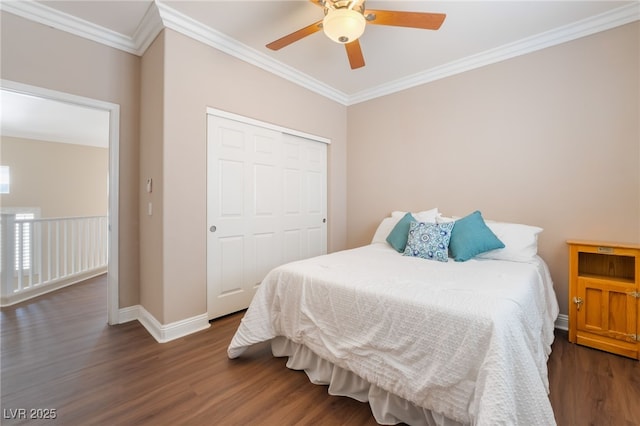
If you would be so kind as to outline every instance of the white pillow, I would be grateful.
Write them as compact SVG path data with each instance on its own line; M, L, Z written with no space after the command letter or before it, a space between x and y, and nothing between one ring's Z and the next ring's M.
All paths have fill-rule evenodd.
M477 255L476 258L487 259L517 261L528 261L537 255L537 242L538 234L544 230L538 227L514 223L498 222L486 220L485 222L494 234L504 243L505 247L501 249L494 250Z
M438 214L436 218L436 223L440 224L444 223L455 222L456 218L443 216L439 213Z
M387 243L386 239L398 222L405 216L406 212L398 211L393 211L390 217L384 218L379 225L372 239L372 244L380 242ZM426 222L435 223L438 215L438 209L436 208L411 214L418 222Z
M393 229L397 223L401 218L387 217L382 220L377 229L374 235L371 243L383 243L387 244L386 239Z
M416 219L417 222L424 222L435 223L438 215L438 208L434 208L426 211L415 212L411 212L412 216ZM393 211L391 216L398 219L398 221L408 212L400 211Z

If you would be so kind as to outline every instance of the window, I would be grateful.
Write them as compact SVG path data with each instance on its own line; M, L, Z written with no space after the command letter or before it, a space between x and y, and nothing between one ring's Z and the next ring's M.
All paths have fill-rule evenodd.
M9 166L0 166L0 194L9 194L10 192L10 170Z
M13 263L13 268L16 275L20 270L20 257L22 257L22 274L28 274L31 268L38 268L39 256L35 256L33 243L38 236L38 228L34 228L33 222L21 223L15 223L13 234L14 241L13 242L15 257ZM40 217L40 208L20 207L16 208L4 207L0 209L4 221L6 215L14 216L14 220L36 219ZM0 257L0 271L5 262ZM0 234L0 242L1 244L4 236Z
M15 226L15 271L20 271L20 257L18 254L20 251L20 239L22 242L22 271L28 271L31 267L32 262L31 237L33 223L16 223ZM15 216L15 220L24 219L34 219L35 215L32 213L20 213Z

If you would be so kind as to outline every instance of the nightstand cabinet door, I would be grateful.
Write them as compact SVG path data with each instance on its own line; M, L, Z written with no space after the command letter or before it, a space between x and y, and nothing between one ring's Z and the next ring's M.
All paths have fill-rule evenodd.
M584 278L578 278L578 288L577 295L583 302L581 307L577 309L577 343L631 357L637 358L638 349L636 340L637 332L637 299L629 296L629 285L614 283L604 280Z
M568 241L570 248L569 313L569 341L576 343L640 360L640 246L605 243Z

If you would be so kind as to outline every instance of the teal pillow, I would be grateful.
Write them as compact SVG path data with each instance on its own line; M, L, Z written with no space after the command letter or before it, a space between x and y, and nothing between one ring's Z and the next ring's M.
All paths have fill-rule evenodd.
M456 221L452 231L449 245L449 249L452 258L456 261L466 261L481 253L497 249L504 248L505 246L484 222L480 211L476 211Z
M448 247L451 235L451 231L455 224L454 222L450 222L438 224L419 222L411 222L407 243L403 255L417 257L444 262L448 262Z
M415 220L411 213L406 213L395 226L391 232L387 237L386 240L396 251L400 252L404 252L407 242L408 235L409 231L410 223Z

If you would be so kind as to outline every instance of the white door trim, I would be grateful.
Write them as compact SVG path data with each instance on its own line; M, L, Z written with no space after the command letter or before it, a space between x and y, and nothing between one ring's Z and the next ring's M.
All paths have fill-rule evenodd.
M268 129L277 131L295 136L297 136L319 142L331 144L331 139L288 128L278 125L251 118L211 107L207 107L207 114L212 115L253 125Z
M119 285L119 266L118 262L119 232L118 220L119 212L119 105L113 103L71 94L3 79L0 79L0 85L2 89L53 100L109 111L109 186L108 215L109 219L108 250L108 324L119 324L119 299L118 295Z

